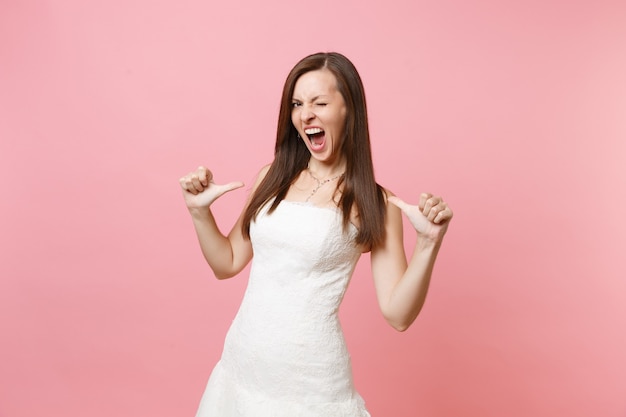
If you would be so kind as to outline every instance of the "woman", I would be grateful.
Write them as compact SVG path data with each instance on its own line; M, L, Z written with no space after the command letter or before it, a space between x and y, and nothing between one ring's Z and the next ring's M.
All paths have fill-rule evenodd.
M399 331L407 330L423 306L436 256L453 213L441 198L422 193L417 206L407 204L376 183L373 172L364 90L359 75L350 61L339 53L319 53L304 58L291 71L285 83L281 102L274 161L260 172L243 212L228 236L221 235L209 208L219 196L244 185L238 182L221 185L214 183L212 173L203 166L180 179L186 204L191 214L204 256L219 280L237 275L253 259L248 286L238 313L227 335L222 356L212 373L196 417L252 416L257 417L362 417L369 416L362 399L354 389L350 361L336 313L361 252L371 251L371 268L380 308L386 320ZM418 238L411 260L407 263L403 245L401 212L405 213L417 231Z

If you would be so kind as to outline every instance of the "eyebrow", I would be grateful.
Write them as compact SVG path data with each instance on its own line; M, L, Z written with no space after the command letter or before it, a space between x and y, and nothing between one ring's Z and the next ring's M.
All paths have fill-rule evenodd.
M315 96L310 99L311 102L315 101L321 98L326 98L330 97L326 94L323 94ZM299 99L292 97L292 101L304 101Z

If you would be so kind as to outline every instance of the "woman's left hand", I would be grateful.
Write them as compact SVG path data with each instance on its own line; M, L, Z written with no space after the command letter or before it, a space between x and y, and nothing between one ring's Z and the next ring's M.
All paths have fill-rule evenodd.
M421 193L418 205L410 205L399 198L395 196L389 196L388 201L397 206L407 217L410 221L420 237L428 239L437 242L441 241L447 230L449 223L453 216L453 212L443 200L442 198L428 193Z

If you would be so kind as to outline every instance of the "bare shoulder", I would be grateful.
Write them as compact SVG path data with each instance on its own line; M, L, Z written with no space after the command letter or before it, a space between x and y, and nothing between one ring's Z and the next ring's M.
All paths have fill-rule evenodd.
M385 199L385 203L387 203L387 201L388 197L392 196L396 196L395 195L392 191L385 187L381 185L379 186L381 187L383 192L383 196Z
M270 163L262 167L259 172L258 177L265 177L265 176L269 170L272 164Z
M401 211L398 206L389 201L390 197L397 197L391 190L381 186L383 191L383 196L385 203L385 227L387 235L394 230L402 227L402 216Z
M256 177L255 182L252 189L256 189L258 186L263 180L267 174L271 166L271 164L267 164L260 169Z
M387 213L391 207L392 209L397 206L393 205L395 204L390 204L389 199L390 197L394 197L396 196L392 191L385 187L381 185L384 200Z

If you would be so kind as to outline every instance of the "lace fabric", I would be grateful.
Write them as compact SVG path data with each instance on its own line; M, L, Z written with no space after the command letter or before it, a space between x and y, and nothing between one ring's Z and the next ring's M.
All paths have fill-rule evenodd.
M338 310L360 253L354 242L356 229L343 230L340 212L332 208L317 207L311 204L283 201L270 216L264 208L251 225L250 235L254 253L248 285L240 308L226 337L222 357L211 374L196 417L369 417L363 401L353 386L351 363L338 317Z

